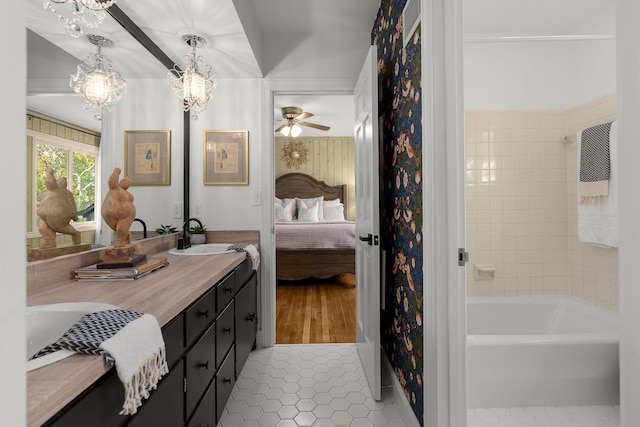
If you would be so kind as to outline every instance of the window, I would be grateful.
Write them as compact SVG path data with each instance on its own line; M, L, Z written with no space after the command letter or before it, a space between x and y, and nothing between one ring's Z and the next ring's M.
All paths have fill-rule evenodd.
M95 229L94 209L96 198L96 167L98 159L98 147L55 136L29 130L27 134L31 143L28 151L31 155L30 164L30 198L28 231L37 232L39 220L37 211L41 194L46 190L45 180L48 169L53 169L56 178L67 177L67 187L73 194L77 207L78 221L71 224L78 230Z

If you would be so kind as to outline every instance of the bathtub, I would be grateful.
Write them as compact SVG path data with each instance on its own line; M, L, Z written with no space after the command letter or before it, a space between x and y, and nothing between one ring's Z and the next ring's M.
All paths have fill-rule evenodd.
M469 297L467 307L467 396L469 408L575 405L610 405L619 403L619 323L617 314L572 297L560 296L541 296L537 297Z

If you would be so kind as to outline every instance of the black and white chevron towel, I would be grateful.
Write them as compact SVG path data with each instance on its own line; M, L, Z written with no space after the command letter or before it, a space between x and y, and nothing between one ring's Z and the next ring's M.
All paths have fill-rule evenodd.
M247 243L237 243L229 246L226 250L231 250L239 252L245 252L251 257L252 261L252 269L257 270L259 266L260 262L260 257L259 253L257 249L254 245Z
M609 193L609 180L611 175L610 152L609 142L611 125L611 122L587 128L581 132L580 145L580 173L579 178L580 204L603 204Z
M113 309L86 314L77 322L57 341L38 352L34 358L62 349L68 349L79 353L103 355L108 364L115 365L119 377L125 388L125 401L120 415L135 414L144 399L149 398L149 391L155 389L161 377L168 372L164 342L158 322L154 316L124 309Z

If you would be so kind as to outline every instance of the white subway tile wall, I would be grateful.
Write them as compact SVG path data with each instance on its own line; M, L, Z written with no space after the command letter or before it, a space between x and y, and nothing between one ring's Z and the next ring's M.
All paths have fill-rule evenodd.
M469 296L501 296L550 294L573 295L613 310L617 310L617 249L605 249L579 243L576 236L577 209L576 194L576 145L564 143L563 138L589 126L615 119L615 95L610 95L584 105L568 110L467 111L465 115L466 151L465 167L466 181L467 246L470 253L470 261L467 267L467 292ZM487 264L496 266L495 280L474 280L474 264Z

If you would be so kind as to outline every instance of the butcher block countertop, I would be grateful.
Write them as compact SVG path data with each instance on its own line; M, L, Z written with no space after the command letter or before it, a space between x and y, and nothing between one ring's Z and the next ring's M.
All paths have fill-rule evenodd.
M56 260L69 268L63 273L68 279L47 283L40 276L56 277L56 274L44 274L51 266L52 260L42 261L36 270L28 271L27 306L67 302L81 302L88 301L109 303L123 308L154 315L162 327L192 303L213 285L242 263L246 256L245 252L206 256L185 256L168 254L167 250L175 245L175 235L154 238L163 243L159 252L146 252L148 257L164 256L168 257L169 265L137 280L77 281L71 279L71 271L79 266L68 267L75 262L73 254ZM64 407L111 368L104 361L102 356L77 354L27 373L27 426L40 426ZM258 247L259 235L257 231L211 232L207 233L207 243L225 243L248 242ZM158 249L145 242L147 249ZM63 270L60 264L54 268Z

